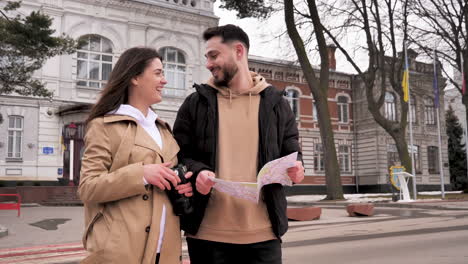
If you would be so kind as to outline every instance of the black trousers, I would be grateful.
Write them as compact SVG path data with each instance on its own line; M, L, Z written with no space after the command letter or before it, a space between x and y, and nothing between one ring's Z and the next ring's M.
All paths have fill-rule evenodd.
M235 244L216 242L190 238L186 238L187 242L190 259L190 264L273 264L282 264L282 259L281 244L279 240L271 240L263 242L248 244Z

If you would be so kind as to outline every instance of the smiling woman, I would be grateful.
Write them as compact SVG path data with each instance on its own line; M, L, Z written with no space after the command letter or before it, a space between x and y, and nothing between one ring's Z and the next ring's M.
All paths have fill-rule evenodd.
M181 180L171 168L177 165L177 155L179 148L170 131L169 126L149 107L162 101L162 92L167 82L164 76L162 58L155 49L143 47L135 47L124 52L115 65L100 99L92 109L88 119L80 182L78 190L79 195L85 206L85 231L83 243L90 255L81 263L138 263L153 264L158 262L171 264L180 263L181 253L181 240L179 220L165 191L175 188L179 194L191 197L192 193L191 183L179 184ZM188 172L184 177L189 178L192 172Z

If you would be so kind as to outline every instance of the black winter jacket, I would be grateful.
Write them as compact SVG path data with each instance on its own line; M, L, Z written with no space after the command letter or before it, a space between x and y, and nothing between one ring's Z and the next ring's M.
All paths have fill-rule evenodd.
M187 97L179 110L174 126L174 135L181 149L179 153L179 161L187 166L188 170L194 173L191 179L193 186L195 186L196 177L201 170L209 170L215 172L218 134L218 119L217 90L205 84L199 85L195 84L196 91ZM261 97L259 111L259 146L257 170L259 170L268 162L294 152L298 150L298 160L302 160L302 154L299 147L297 126L294 115L288 103L282 96L282 92L271 86L265 89L260 93ZM263 187L263 200L265 201L274 234L279 238L288 230L288 223L286 212L287 204L283 186L279 184L271 184ZM195 209L191 215L181 217L181 228L190 234L196 235L204 215L209 196L198 193L195 189L193 198Z

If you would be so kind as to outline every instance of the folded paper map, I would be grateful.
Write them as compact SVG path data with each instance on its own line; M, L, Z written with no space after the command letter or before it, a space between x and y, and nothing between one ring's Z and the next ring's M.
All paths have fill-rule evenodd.
M257 203L259 199L262 187L269 184L277 183L288 186L292 186L292 182L287 174L287 168L294 167L297 159L297 151L286 156L271 161L264 165L257 176L257 182L235 182L213 178L210 179L215 182L213 187L218 191L223 192L235 197L245 199Z

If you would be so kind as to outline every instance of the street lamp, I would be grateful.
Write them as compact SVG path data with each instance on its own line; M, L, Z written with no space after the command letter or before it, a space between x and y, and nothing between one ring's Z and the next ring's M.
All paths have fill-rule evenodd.
M70 162L69 167L69 186L73 186L74 172L74 166L73 168L74 162L74 138L77 131L77 126L72 121L67 127L67 131L70 138L70 142L69 159Z

